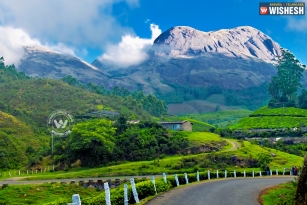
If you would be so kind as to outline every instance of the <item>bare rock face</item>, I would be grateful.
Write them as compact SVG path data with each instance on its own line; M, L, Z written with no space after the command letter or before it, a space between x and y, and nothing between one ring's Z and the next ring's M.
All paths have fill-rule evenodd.
M231 29L224 29L216 31L207 32L203 32L187 26L177 26L169 29L158 37L154 42L154 45L149 52L155 56L183 57L199 55L206 53L215 53L222 54L229 57L240 57L242 58L251 57L268 62L274 62L276 57L281 55L281 50L279 45L268 36L256 29L248 26L244 26Z
M96 84L102 84L106 85L109 79L108 75L99 69L92 65L78 58L68 55L62 54L44 47L32 46L24 47L25 52L20 64L17 68L18 71L23 71L26 75L34 77L42 77L58 79L70 75L84 83L92 82Z
M276 69L277 57L281 55L281 49L278 43L274 42L269 36L254 28L247 26L208 32L203 32L187 26L178 26L169 29L163 33L155 40L153 45L148 52L150 58L146 61L139 65L123 69L113 67L107 62L102 62L98 59L93 64L100 69L109 73L112 77L112 84L126 87L132 89L140 89L148 93L157 93L174 92L174 86L183 86L202 87L217 86L223 89L240 90L259 86L270 81L271 76L276 73Z

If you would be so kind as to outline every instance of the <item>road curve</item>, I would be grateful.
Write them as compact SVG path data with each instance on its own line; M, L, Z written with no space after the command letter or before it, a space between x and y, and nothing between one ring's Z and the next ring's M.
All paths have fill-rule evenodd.
M294 179L294 177L258 177L256 178L235 178L214 180L202 182L191 185L180 187L172 190L156 197L147 203L146 205L213 205L259 205L258 198L260 191L268 187L283 183Z
M237 150L240 146L240 144L238 142L227 139L225 139L226 141L232 144L232 148L231 148L227 151L232 151Z

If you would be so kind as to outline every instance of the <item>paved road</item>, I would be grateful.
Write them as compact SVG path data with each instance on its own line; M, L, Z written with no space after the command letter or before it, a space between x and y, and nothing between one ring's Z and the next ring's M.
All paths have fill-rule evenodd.
M145 205L148 205L215 205L259 205L258 198L260 192L264 189L268 187L276 185L293 179L293 177L258 177L256 178L236 178L215 180L198 183L194 185L190 185L182 187L177 188L156 197L152 200Z

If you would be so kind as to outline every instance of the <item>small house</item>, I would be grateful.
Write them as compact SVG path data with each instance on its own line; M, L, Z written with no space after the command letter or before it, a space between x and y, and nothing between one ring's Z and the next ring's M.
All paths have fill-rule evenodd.
M192 131L192 127L193 123L192 123L187 120L183 120L185 121L168 122L160 122L160 123L163 127L171 130L182 131Z

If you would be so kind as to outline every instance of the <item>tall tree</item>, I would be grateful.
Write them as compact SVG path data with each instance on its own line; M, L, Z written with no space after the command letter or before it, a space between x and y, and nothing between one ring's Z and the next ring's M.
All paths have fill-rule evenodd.
M80 159L83 165L90 166L96 166L102 164L107 163L115 145L115 139L114 137L115 133L115 129L112 125L112 122L104 119L100 119L98 120L91 120L79 123L73 129L68 140L69 147L68 152L68 158L70 162L74 162L75 160Z
M304 89L303 89L300 95L299 97L298 95L298 105L300 108L307 109L307 91Z
M272 96L272 100L270 101L281 102L295 102L296 98L296 93L301 86L300 82L303 75L304 70L299 62L292 53L287 50L283 49L282 50L282 56L279 58L278 63L277 70L277 74L271 78L271 82L268 86L268 90L271 96Z

